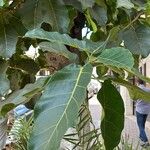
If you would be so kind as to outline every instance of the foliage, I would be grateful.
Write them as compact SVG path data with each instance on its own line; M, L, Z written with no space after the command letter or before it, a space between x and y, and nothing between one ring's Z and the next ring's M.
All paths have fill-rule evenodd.
M63 139L69 142L73 145L73 149L79 148L80 149L99 149L99 150L104 148L103 143L102 145L100 129L95 127L95 126L93 122L92 117L89 110L87 103L83 103L85 104L82 104L78 114L79 119L77 124L75 128L75 132L73 133L68 133L64 135ZM85 129L87 129L87 126L91 126L93 128L90 131ZM89 124L86 123L90 122L89 123Z
M150 94L143 91L129 83L128 79L134 75L150 83L150 79L140 74L138 70L140 58L147 57L150 52L149 38L150 36L150 17L149 0L113 0L85 0L70 1L64 0L14 0L0 0L0 97L5 100L0 101L0 114L5 116L8 111L20 104L25 104L27 101L30 106L34 98L35 107L34 112L35 116L34 119L35 123L27 149L40 149L45 146L44 150L55 149L59 149L60 142L69 127L77 127L78 113L86 98L86 90L92 74L93 67L96 67L99 76L94 78L103 84L102 89L99 91L98 98L104 110L104 116L101 126L102 135L104 140L106 150L111 150L116 147L120 140L120 135L123 128L124 116L123 110L124 108L119 92L115 89L115 85L122 85L128 88L131 96L135 99L142 98L147 101L149 101ZM51 74L44 78L39 79L35 81L37 74L43 74L43 70L49 71ZM103 125L108 119L114 128L118 128L115 133L109 130L110 124ZM84 27L88 29L85 37L83 39L81 34ZM107 91L113 95L110 103L109 97L104 97L104 94L108 96ZM113 118L119 116L118 120L113 120L109 114L113 114ZM117 138L110 141L108 137L112 135ZM32 47L32 57L27 56ZM90 29L91 35L89 39L86 38ZM97 142L94 146L98 147L99 143ZM40 97L38 101L35 97ZM115 121L119 121L117 126ZM117 97L117 103L114 102ZM117 108L117 111L113 111Z
M123 150L121 149L126 150L134 150L132 149L138 150L140 147L139 143L134 143L134 141L131 142L130 137L126 135L125 135L123 136L122 137L120 143L120 145L115 149L118 150Z
M24 118L18 118L15 122L13 126L13 127L10 132L10 136L12 137L14 142L13 145L14 150L26 150L27 148L27 146L30 136L31 133L33 128L33 115L31 115L28 119L27 121L26 117Z
M31 142L29 145L29 149L38 149L36 148L43 149L41 148L48 149L57 149L59 148L59 144L64 134L68 128L74 126L80 106L85 99L86 97L86 87L90 80L92 69L91 65L87 65L83 67L78 67L70 65L65 68L61 70L56 73L50 78L48 83L43 94L40 99L37 103L35 107L37 114L35 114L35 124L38 125L34 129L31 138ZM40 142L36 143L34 136L39 135L37 138ZM58 114L54 117L55 116L48 117L49 115L54 113ZM46 122L43 125L44 118L46 117L47 118ZM49 92L53 94L49 95ZM41 103L42 100L45 103ZM45 130L40 130L43 128ZM61 86L60 84L61 81ZM40 108L45 108L43 109Z
M102 135L104 139L104 143L106 147L106 149L111 149L111 147L114 147L119 144L121 135L121 131L123 130L124 124L124 104L122 99L116 88L111 84L109 80L105 80L105 81L102 86L102 87L99 92L97 96L103 108L104 114L104 116L101 123ZM119 125L118 123L119 121Z

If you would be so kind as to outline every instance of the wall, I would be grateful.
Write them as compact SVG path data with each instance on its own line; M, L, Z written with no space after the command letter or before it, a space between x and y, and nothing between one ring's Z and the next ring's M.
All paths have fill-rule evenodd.
M126 87L122 86L120 86L120 93L124 101L125 109L125 115L133 115L133 102L130 97L129 94L129 93Z
M128 91L125 87L121 86L120 88L120 92L124 101L125 107L125 114L128 115L133 115L133 102L130 98ZM150 54L148 57L144 59L140 62L140 66L142 67L142 74L145 75L150 78ZM149 87L150 87L150 84L147 83L146 86ZM149 116L149 121L150 119L150 114Z

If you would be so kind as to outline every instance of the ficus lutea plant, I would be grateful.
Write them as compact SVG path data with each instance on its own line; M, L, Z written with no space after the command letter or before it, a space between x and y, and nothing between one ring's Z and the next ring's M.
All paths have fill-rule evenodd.
M20 104L24 104L28 107L34 109L34 127L27 148L29 150L55 150L59 149L61 140L63 139L68 128L77 126L78 122L78 116L84 103L87 98L87 87L92 77L97 80L103 85L96 96L103 108L103 116L100 127L102 136L106 150L113 150L119 144L122 131L124 127L124 104L121 96L116 88L116 84L124 86L128 89L132 99L136 99L140 98L150 102L150 94L143 91L136 86L130 83L129 79L135 76L149 83L150 79L140 74L138 70L139 66L139 60L148 56L150 52L150 4L149 0L0 0L0 96L2 100L0 102L0 115L5 117L8 112ZM37 73L43 74L45 70L50 72L50 75L40 78L36 80ZM100 149L100 144L97 142L92 142L91 149ZM95 66L98 77L92 76L92 71ZM87 33L82 37L83 28L87 29ZM28 53L32 46L32 57L29 57ZM91 34L87 40L89 33Z

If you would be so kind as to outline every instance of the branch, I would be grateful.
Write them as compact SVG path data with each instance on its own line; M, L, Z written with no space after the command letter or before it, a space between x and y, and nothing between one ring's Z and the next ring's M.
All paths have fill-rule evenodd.
M139 19L139 17L144 13L142 12L141 12L138 14L137 15L126 27L122 30L124 30L130 27L133 23Z

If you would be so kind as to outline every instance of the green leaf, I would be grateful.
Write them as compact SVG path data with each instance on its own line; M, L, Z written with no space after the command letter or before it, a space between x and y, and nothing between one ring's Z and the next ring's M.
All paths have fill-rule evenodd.
M35 75L40 69L38 65L39 64L36 64L34 60L29 57L25 55L15 55L17 56L13 56L10 61L10 66L16 68L23 70L30 74L34 74Z
M124 48L118 47L114 48L108 49L103 50L101 54L96 58L96 62L99 63L103 63L105 65L113 66L118 68L122 68L126 69L131 70L134 64L134 60L131 53L130 52L130 51Z
M1 110L0 112L0 116L6 117L7 116L7 112L8 113L15 108L15 105L11 103L7 103L9 104L4 105Z
M19 11L22 18L23 24L29 29L34 29L40 27L43 22L49 23L52 27L53 30L56 31L63 32L67 32L68 26L69 25L68 12L62 0L26 0L24 4Z
M79 0L77 1L81 2L83 8L85 9L89 7L92 7L94 5L95 1L96 0Z
M141 10L145 10L146 8L147 2L149 1L145 0L132 0L132 3L136 4L134 5L137 6L137 10L140 11Z
M66 5L68 5L72 6L77 9L81 11L82 11L82 7L80 2L76 0L77 1L73 0L68 0L70 1L66 0L63 0L65 4Z
M134 6L134 4L129 0L117 0L117 8L123 7L129 9L133 8Z
M3 101L0 102L0 111L4 111L6 112L5 109L5 107L6 109L8 104L10 109L11 109L20 104L28 102L31 98L43 90L45 85L48 78L49 77L43 77L39 79L34 83L32 84L27 84L24 88L14 92ZM3 112L1 113L4 114Z
M61 44L65 44L73 47L78 48L82 50L85 50L86 52L86 41L81 41L76 39L72 39L69 35L65 34L61 34L57 32L49 32L45 31L42 29L35 29L31 31L30 31L25 34L25 37L34 38L46 40L52 42L60 43Z
M129 91L130 97L131 95L132 100L142 99L146 101L150 102L150 93L145 91L144 91L138 87L122 79L118 79L120 78L116 79L112 79L112 81L116 83L126 87Z
M4 60L0 60L0 97L5 95L8 91L10 87L10 83L8 79L7 78L6 73L8 66L8 62Z
M109 32L109 34L107 38L107 46L105 47L110 48L120 46L122 42L122 40L119 35L120 28L119 24L118 26L114 26Z
M87 40L88 41L82 40L82 41L75 39L71 38L69 35L65 34L61 34L57 32L49 32L45 31L42 29L35 29L26 33L25 37L41 39L46 40L51 42L55 42L61 44L68 45L79 49L79 50L91 52L95 50L96 49L101 49L103 47L104 43L102 42L95 43L91 41Z
M106 80L102 85L102 87L98 93L98 95L97 97L101 104L103 108L104 112L104 117L101 123L101 127L102 135L106 149L107 150L111 150L115 148L119 143L120 141L121 133L124 127L124 105L123 100L116 88L109 82L111 81Z
M20 69L16 69L15 67L15 69L11 67L9 67L7 71L8 78L10 82L10 88L12 91L13 92L20 89L24 88L25 85L29 83L33 83L35 80L35 76L32 74L27 73L24 71Z
M2 15L0 13L0 55L3 57L8 58L6 57L11 57L14 52L15 54L15 51L17 40L18 35L17 34L13 27L9 24L6 23Z
M10 88L12 91L12 92L20 89L21 88L21 84L24 74L24 72L20 71L22 70L16 69L8 68L7 72L9 81L10 81Z
M120 30L120 26L116 26L114 27L109 31L108 40L111 41L117 41L118 39L118 35Z
M19 36L23 35L26 31L24 27L22 25L19 18L16 17L18 16L8 16L3 13L0 12L0 56L4 57L5 58L9 58L15 53L17 41L18 40L18 36ZM19 29L18 27L19 25Z
M108 18L107 17L107 9L104 7L96 5L93 6L93 7L89 9L92 17L97 21L98 25L103 26L105 26L107 22Z
M92 19L90 14L89 11L88 12L87 10L85 15L89 25L90 25L94 33L97 31L97 27L95 23Z
M149 55L150 51L150 40L149 42L150 36L150 27L146 26L139 24L141 25L137 25L139 26L132 28L134 27L131 27L127 30L123 32L122 31L122 36L124 41L125 47L129 49L132 53L140 55L143 55L145 57Z
M78 113L80 106L85 99L86 97L86 88L90 80L92 72L92 66L88 64L82 67L73 65L70 65L61 70L54 74L47 85L47 86L40 100L36 103L35 110L35 121L34 128L30 141L29 145L29 149L35 150L39 149L50 150L50 149L55 150L59 149L61 139L62 139L65 133L68 128L73 126L77 119ZM45 117L46 121L44 124L42 122Z
M108 72L108 68L107 67L102 65L103 66L100 66L96 67L96 72L99 77L103 76L104 75Z
M62 55L67 58L71 61L73 61L74 62L76 58L76 55L68 51L68 50L65 45L59 43L45 42L41 42L39 45L39 46L43 51L47 51L56 53L60 55Z
M78 15L79 12L73 7L75 7L74 4L71 8L71 6L67 6L69 19L70 20L69 24L68 31L72 31L71 30L75 24L74 25L75 21L74 23L75 20L74 20L79 14ZM83 15L82 17L84 17ZM66 1L67 1L68 0L66 0ZM82 8L81 9L82 11Z
M107 39L107 37L106 33L99 28L98 29L96 33L93 32L90 37L90 41L91 40L95 42L102 41Z
M105 7L103 8L107 8L107 6L105 2L105 0L95 0L95 3L99 5L100 6Z

